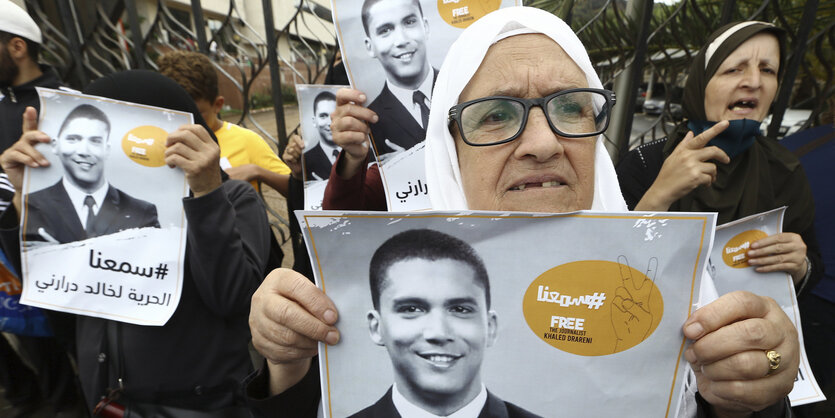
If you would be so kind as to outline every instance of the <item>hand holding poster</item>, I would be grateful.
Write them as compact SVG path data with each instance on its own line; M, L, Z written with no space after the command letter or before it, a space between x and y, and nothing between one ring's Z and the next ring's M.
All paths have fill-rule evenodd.
M415 149L425 138L435 79L449 47L464 29L481 17L500 8L521 5L520 0L495 0L483 1L461 0L450 1L404 0L364 0L360 8L354 0L332 0L332 8L343 59L352 86L368 95L366 106L378 115L379 121L370 125L372 144L381 166L381 174L390 210L427 210L430 206L427 194L412 194L397 198L412 187L408 184L426 183L422 149ZM408 158L395 158L395 154L409 152Z
M189 190L182 171L168 167L164 162L165 143L169 132L192 121L192 114L39 88L41 99L40 130L52 137L51 144L36 147L50 162L48 167L27 168L23 186L23 212L21 218L21 259L24 281L21 303L49 309L145 325L163 325L176 309L182 289L186 223L182 203Z
M826 400L812 373L804 347L802 329L794 285L791 276L784 272L759 273L748 262L748 254L753 243L768 236L781 233L785 206L768 212L753 215L718 226L716 232L716 245L712 251L710 268L719 296L737 290L743 290L773 298L793 322L797 330L800 343L800 364L793 390L788 396L793 406Z
M423 410L443 417L457 411L506 411L523 417L577 416L672 416L676 411L685 369L682 324L691 312L711 245L715 215L682 213L648 214L622 214L582 212L561 215L473 213L341 213L327 212L297 212L320 286L339 310L340 343L332 346L320 345L319 357L325 416L410 416L408 410ZM588 402L594 395L615 393L618 402Z
M332 167L341 149L340 145L335 142L331 128L331 116L336 106L336 91L346 86L303 85L297 84L296 89L299 106L299 114L301 133L304 144L302 162L305 187L304 206L306 210L321 210L324 192Z

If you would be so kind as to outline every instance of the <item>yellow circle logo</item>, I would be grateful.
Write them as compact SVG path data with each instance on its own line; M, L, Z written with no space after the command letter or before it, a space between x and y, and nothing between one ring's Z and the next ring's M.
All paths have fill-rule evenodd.
M768 236L765 232L758 230L748 230L736 235L727 242L722 251L722 258L725 264L733 268L745 268L749 267L747 253L752 243Z
M617 262L594 260L572 262L552 268L535 279L525 293L523 303L524 316L531 330L546 343L562 351L583 356L599 356L617 353L636 346L648 338L658 326L663 315L663 302L661 294L654 282L657 266L657 259L653 258L649 260L646 274L630 267L626 257L620 256Z
M164 129L154 126L141 126L130 130L122 139L122 148L126 156L135 162L148 167L161 167L164 163L164 158L165 144L168 134Z
M457 28L466 28L471 24L485 15L493 11L498 10L501 4L501 0L483 0L479 1L469 0L438 0L437 6L439 14L444 21Z

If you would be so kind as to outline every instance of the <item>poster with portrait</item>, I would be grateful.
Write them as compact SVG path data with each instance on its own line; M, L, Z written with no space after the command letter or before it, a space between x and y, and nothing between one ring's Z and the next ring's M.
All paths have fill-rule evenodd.
M186 238L186 221L181 200L189 194L183 170L166 165L164 159L165 144L168 134L184 124L192 123L192 114L55 90L39 89L41 108L38 128L51 137L52 142L39 144L37 148L50 163L48 167L26 168L23 186L23 209L21 217L21 260L24 283L21 303L48 309L142 325L164 325L176 309L181 296Z
M306 210L321 210L324 192L332 167L341 149L333 140L331 129L331 116L336 106L336 92L345 86L296 84L296 89L299 111L301 135L305 145L302 162L305 187L304 206ZM371 161L375 160L372 156Z
M52 336L52 332L42 311L35 307L20 304L20 295L22 291L22 284L16 271L4 253L0 249L0 331L13 334L40 337L47 337Z
M793 389L788 396L793 406L826 400L812 373L804 347L800 315L793 282L791 276L784 272L759 273L755 271L754 266L749 264L747 252L751 249L751 244L758 240L781 232L786 206L769 211L749 216L717 227L715 243L711 256L709 271L713 277L719 296L737 290L745 290L756 294L773 298L781 307L797 328L801 351L799 368Z
M332 11L346 71L352 86L365 93L368 99L364 105L376 112L381 120L371 125L371 141L381 167L381 176L387 196L388 208L393 211L426 210L430 208L428 194L410 192L419 182L425 186L426 181L422 147L418 147L424 141L435 78L450 46L465 28L486 14L501 8L522 5L521 0L364 0L332 0Z
M325 212L297 212L314 268L317 284L333 301L339 313L340 342L332 346L320 345L319 356L325 417L347 417L364 410L389 417L394 404L406 404L442 416L473 406L479 412L482 406L528 411L533 416L552 417L557 410L560 416L675 416L686 366L683 356L686 341L680 329L694 305L712 242L715 213L607 213L586 211L559 215L480 212L339 213ZM589 402L602 395L618 402Z

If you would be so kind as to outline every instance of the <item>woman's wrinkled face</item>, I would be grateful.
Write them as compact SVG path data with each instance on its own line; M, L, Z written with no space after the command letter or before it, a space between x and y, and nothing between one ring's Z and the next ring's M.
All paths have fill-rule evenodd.
M477 210L549 212L566 212L591 208L593 198L595 145L596 137L562 138L552 131L541 108L532 107L524 132L515 140L504 144L481 147L470 146L462 141L457 129L453 129L464 191L470 209ZM491 46L478 70L459 96L459 103L484 97L498 95L525 98L539 98L565 89L588 87L585 75L559 45L548 37L537 33L509 37Z
M709 121L748 119L763 121L777 92L780 55L778 40L773 34L761 33L745 41L724 60L707 84L704 102L706 116Z

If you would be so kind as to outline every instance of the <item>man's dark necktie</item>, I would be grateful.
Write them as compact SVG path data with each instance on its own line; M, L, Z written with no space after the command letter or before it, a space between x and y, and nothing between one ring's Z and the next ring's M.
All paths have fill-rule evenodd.
M334 149L332 153L334 159L336 159L338 156L340 151L338 150L340 149Z
M95 200L91 195L87 195L84 199L84 204L88 209L85 227L85 231L90 231L93 226L94 221L95 217L94 210Z
M419 105L421 113L422 125L424 130L428 129L427 128L428 120L430 109L426 104L427 98L421 91L417 90L413 92L413 101Z

